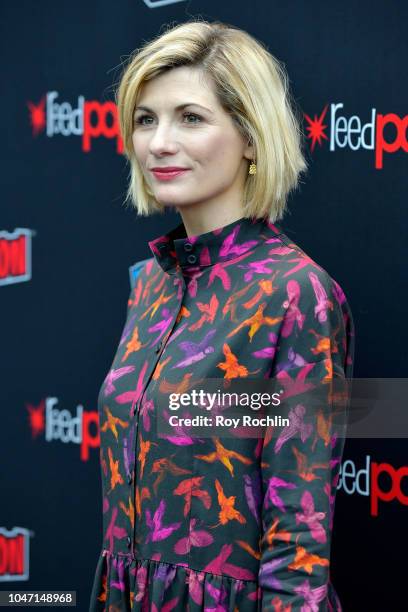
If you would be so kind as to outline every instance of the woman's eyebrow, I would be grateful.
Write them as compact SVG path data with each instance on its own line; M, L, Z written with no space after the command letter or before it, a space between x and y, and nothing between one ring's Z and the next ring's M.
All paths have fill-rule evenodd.
M197 103L193 102L187 102L189 103L184 103L179 105L175 107L175 110L181 110L188 106L197 106L202 108L208 112L212 114L215 114L211 110ZM149 112L155 112L153 111L149 107L142 105L138 105L140 106L135 107L135 110L143 110Z

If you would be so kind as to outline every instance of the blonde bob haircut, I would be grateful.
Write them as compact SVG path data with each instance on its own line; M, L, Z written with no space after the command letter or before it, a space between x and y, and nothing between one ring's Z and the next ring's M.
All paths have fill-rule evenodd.
M170 69L179 66L199 67L212 79L217 97L222 107L232 118L240 132L254 148L254 160L257 165L256 174L247 175L243 197L244 217L269 218L272 223L281 219L285 211L289 192L298 185L300 173L306 170L307 164L301 151L302 137L300 122L296 116L297 108L289 92L289 80L284 67L262 44L246 32L236 27L219 22L210 22L194 19L175 26L167 26L167 30L132 53L122 73L115 94L124 153L130 164L129 183L125 202L129 202L136 208L139 215L148 216L155 212L164 212L164 206L156 200L145 179L134 152L132 141L134 126L134 111L143 84Z

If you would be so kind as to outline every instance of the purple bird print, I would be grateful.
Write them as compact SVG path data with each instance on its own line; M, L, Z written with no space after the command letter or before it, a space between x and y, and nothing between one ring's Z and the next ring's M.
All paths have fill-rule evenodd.
M269 501L283 512L287 511L286 510L284 504L278 493L279 488L291 489L295 489L296 487L295 483L290 483L278 477L271 477L268 482L268 486L265 495L265 501L269 503Z
M132 459L132 450L135 431L134 427L129 427L129 433L127 437L125 436L123 440L123 444L124 464L126 472L130 472L131 465Z
M123 330L119 345L120 347L124 343L132 330L134 326L134 323L136 319L137 315L133 314L125 326L124 330Z
M294 409L289 410L289 425L283 428L276 441L274 449L274 453L278 453L284 444L293 437L299 433L302 441L304 443L311 434L313 430L313 425L310 423L304 423L305 406L299 404Z
M320 543L326 543L327 537L325 530L319 521L321 521L325 518L326 514L325 512L315 512L313 497L310 491L305 491L302 496L301 501L301 505L304 513L296 513L296 523L297 525L304 521L310 530L312 538Z
M157 331L161 331L160 332L159 336L154 339L150 345L150 347L154 346L162 337L166 332L169 327L173 321L173 317L171 312L167 308L163 308L161 312L163 318L154 325L148 328L148 334L153 333Z
M323 286L314 272L309 272L308 274L313 287L317 303L314 309L314 313L320 323L327 322L327 311L329 307L333 311L333 302L329 300L326 292Z
M179 529L181 522L173 523L163 527L162 521L166 506L164 500L162 499L152 517L149 509L145 509L146 523L150 530L146 538L146 544L150 541L155 542L163 540L169 537L175 530Z
M300 595L304 598L304 604L300 607L300 612L319 612L319 604L325 597L327 593L327 584L324 584L316 588L312 589L308 580L307 579L297 587L294 587L294 591Z
M184 341L179 344L179 348L185 353L185 358L173 366L173 368L182 368L187 367L205 358L209 354L214 352L214 347L208 344L210 340L216 333L216 329L211 329L199 343L197 343L190 341Z
M281 581L276 578L273 574L276 569L284 563L286 564L288 559L286 558L282 558L278 559L275 559L262 564L258 577L259 582L262 587L267 587L267 588L280 590L282 587Z
M259 472L254 472L252 476L248 474L244 474L243 478L244 480L244 491L249 510L254 517L259 526L260 522L260 517L261 493L261 480Z
M174 546L174 551L176 554L185 555L189 553L192 546L199 547L203 547L208 546L213 543L214 537L208 532L204 530L195 529L196 522L197 524L197 519L192 519L190 523L190 528L189 535L180 539Z
M106 397L113 393L116 389L113 383L118 379L127 374L135 370L135 366L126 366L115 369L111 369L108 374L105 380L105 385L103 394Z

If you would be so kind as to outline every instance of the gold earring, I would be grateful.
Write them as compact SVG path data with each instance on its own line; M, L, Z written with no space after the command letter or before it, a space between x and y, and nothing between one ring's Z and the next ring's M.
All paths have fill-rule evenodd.
M251 175L255 175L257 171L257 166L254 160L252 160L252 162L249 167L249 171L248 174Z

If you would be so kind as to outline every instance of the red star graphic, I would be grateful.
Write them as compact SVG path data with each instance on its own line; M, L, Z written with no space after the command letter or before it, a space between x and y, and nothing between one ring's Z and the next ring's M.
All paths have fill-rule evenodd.
M45 103L46 99L44 95L43 97L37 105L36 105L29 100L27 104L30 112L30 120L32 128L33 136L37 136L40 131L44 130L46 123Z
M322 124L327 111L329 105L326 105L319 118L315 115L314 119L311 119L305 112L304 115L309 125L306 128L308 132L308 137L312 142L311 147L311 151L313 151L317 140L320 146L323 138L327 140L329 139L324 131L327 125Z
M45 421L44 417L45 409L45 404L43 399L37 407L33 405L29 404L26 405L29 412L29 417L30 425L32 433L32 437L35 438L45 429Z

